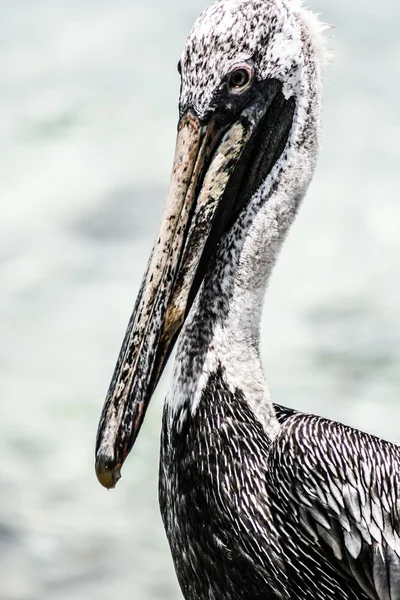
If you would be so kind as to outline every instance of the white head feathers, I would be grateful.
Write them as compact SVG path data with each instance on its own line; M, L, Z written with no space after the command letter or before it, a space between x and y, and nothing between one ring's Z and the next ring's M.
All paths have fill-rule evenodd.
M325 28L312 13L302 7L299 0L217 0L199 16L188 38L182 57L182 86L180 102L181 111L191 106L200 117L204 117L213 107L213 97L224 78L236 64L251 59L255 67L256 77L260 80L272 78L280 80L283 85L283 92L286 98L301 93L303 68L307 69L309 61L324 63L324 54L321 31Z

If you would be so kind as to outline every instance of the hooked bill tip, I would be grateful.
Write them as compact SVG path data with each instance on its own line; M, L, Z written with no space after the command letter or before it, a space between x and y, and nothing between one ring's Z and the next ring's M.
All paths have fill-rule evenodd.
M108 458L100 456L96 459L96 463L95 467L96 473L97 478L101 485L108 489L114 489L118 481L121 477L121 464L114 464L114 461Z

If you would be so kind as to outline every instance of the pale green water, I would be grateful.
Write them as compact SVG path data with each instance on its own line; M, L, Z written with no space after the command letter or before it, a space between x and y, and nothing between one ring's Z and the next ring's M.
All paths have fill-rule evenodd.
M115 600L120 598L178 600L180 596L158 512L157 495L157 462L161 404L168 378L168 372L159 388L137 446L124 470L124 477L114 493L106 493L96 482L93 470L94 439L100 410L159 219L168 181L175 136L178 84L176 65L185 37L205 1L143 3L134 0L0 0L0 207L0 385L2 404L0 423L0 600ZM314 182L282 254L268 294L263 332L263 353L272 395L279 402L335 418L392 439L400 439L400 207L399 198L400 12L396 1L314 0L309 4L336 28L327 35L335 58L326 76L324 148Z

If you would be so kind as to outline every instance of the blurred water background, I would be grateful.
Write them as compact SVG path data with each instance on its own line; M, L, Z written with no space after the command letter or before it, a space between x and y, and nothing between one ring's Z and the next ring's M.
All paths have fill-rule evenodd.
M125 328L157 228L166 191L174 146L179 82L175 67L186 36L199 12L206 6L206 1L123 0L0 0L0 341L0 600L115 600L119 598L173 600L181 599L158 511L157 480L160 415L169 372L161 382L138 443L125 468L117 491L108 493L97 484L93 468L93 451L97 422ZM263 357L273 398L281 403L334 418L391 439L400 439L400 207L399 198L400 10L397 0L311 0L310 5L335 27L326 35L334 58L326 74L324 146L314 182L284 249L268 292L263 329Z

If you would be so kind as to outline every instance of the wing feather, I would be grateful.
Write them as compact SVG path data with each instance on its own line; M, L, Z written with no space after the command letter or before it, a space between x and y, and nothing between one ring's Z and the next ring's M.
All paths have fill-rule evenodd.
M370 435L331 421L277 407L277 415L282 425L281 432L274 441L270 459L270 471L278 501L291 519L308 534L311 543L319 545L335 566L353 579L372 600L400 600L400 447Z

